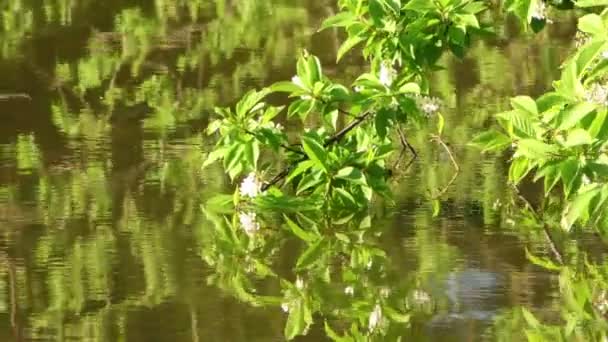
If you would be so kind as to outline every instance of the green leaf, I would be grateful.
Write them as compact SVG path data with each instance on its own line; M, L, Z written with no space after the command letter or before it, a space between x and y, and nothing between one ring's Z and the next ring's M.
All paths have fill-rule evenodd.
M562 74L557 90L561 95L567 98L572 100L576 100L583 97L585 90L579 78L578 69L576 61L570 61L565 67Z
M325 332L326 334L332 341L337 342L352 342L352 340L341 336L331 328L327 321L325 321L324 326Z
M245 144L241 143L235 143L230 149L226 155L224 159L224 168L229 171L235 169L242 161L243 156L245 153Z
M575 3L577 7L585 8L586 7L591 7L608 6L608 0L579 0L575 2Z
M304 334L313 321L312 319L312 315L309 308L305 304L304 300L301 298L294 302L290 303L289 314L285 327L284 333L286 340L293 340L296 336Z
M317 239L313 244L309 245L307 249L301 254L297 261L296 266L296 270L301 270L306 268L310 266L319 261L322 254L327 244L324 239Z
M517 110L525 113L532 116L538 116L538 109L536 103L533 99L528 96L518 96L511 99L511 104L513 108Z
M368 7L370 15L373 21L376 26L381 26L385 15L385 11L383 6L380 2L380 0L368 0Z
M345 27L356 21L356 17L352 12L345 11L333 16L328 18L324 20L319 31L324 30L330 27Z
M403 85L399 88L399 92L406 94L416 94L416 95L420 94L421 90L419 85L418 84L413 82L410 82Z
M250 141L245 144L245 152L244 150L245 159L250 167L254 169L254 170L257 169L257 165L260 154L260 149L259 144L255 141Z
M299 238L307 242L311 242L317 240L319 237L315 234L304 230L287 216L283 215L289 229Z
M322 67L319 59L315 56L310 55L307 62L308 64L309 76L309 80L310 84L314 86L315 84L316 83L322 80Z
M422 13L426 13L430 11L432 11L436 9L435 5L433 1L425 0L410 0L403 9L410 10Z
M498 150L502 150L506 148L511 145L512 141L509 137L501 133L494 130L489 130L477 136L471 141L471 145L481 148L483 152Z
M564 145L566 147L573 147L583 145L588 145L593 143L593 139L589 133L583 129L578 128L569 132Z
M533 328L538 328L540 325L540 323L535 317L528 309L524 308L522 308L522 312L523 316L527 323L529 325Z
M340 47L338 50L337 55L337 62L339 62L347 52L354 48L357 45L366 40L366 37L365 37L361 35L355 35L357 36L352 36L347 39Z
M316 165L323 169L325 173L329 173L329 168L327 160L327 154L322 144L318 140L314 138L310 135L302 136L302 142L304 150L308 157L316 163Z
M270 90L274 92L282 92L289 93L302 92L304 89L292 82L286 81L282 81L284 82L278 82L270 86Z
M240 117L244 117L257 109L259 103L264 97L268 95L270 89L263 89L259 91L252 90L245 94L241 100L237 103L236 108L236 114Z
M350 167L345 167L336 173L336 178L343 179L355 184L362 185L367 185L367 183L365 175L358 168Z
M290 173L286 180L286 183L290 183L292 180L308 170L312 167L314 166L315 162L311 160L307 160L298 164L298 166L292 171Z
M439 216L441 208L440 201L436 199L432 201L433 213L432 217L434 218Z
M564 184L564 192L566 197L568 197L572 191L572 189L575 184L577 180L577 177L579 173L580 167L579 161L576 159L568 159L561 163L560 168L560 174L562 181Z
M549 158L558 154L560 149L552 145L547 144L541 141L533 139L523 139L518 142L518 147L517 154L530 158L535 159L544 159Z
M356 208L360 207L357 202L351 194L345 190L341 188L335 188L334 190L336 195L337 195L341 198L345 205L346 205L350 208Z
M561 267L557 265L550 260L545 258L540 258L530 253L528 249L526 247L525 251L527 259L534 264L548 270L553 271L560 271Z
M509 169L509 180L515 184L518 184L531 170L533 168L533 164L531 164L529 159L525 158L517 158L513 160Z
M600 194L602 188L594 187L577 195L571 203L567 207L561 221L561 226L565 231L569 231L576 221L583 217L587 215L589 211L591 202L596 196Z
M445 125L445 120L443 116L439 112L437 115L438 119L437 126L437 134L441 136L443 133L443 132Z
M584 118L588 115L592 113L597 107L595 104L587 102L582 102L572 106L568 107L559 114L557 119L559 123L558 130L566 130L571 128L575 126Z

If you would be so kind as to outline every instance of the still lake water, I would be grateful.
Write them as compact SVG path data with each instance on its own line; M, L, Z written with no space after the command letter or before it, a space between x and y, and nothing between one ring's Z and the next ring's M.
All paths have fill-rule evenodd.
M348 82L365 67L363 61L351 56L336 66L333 59L342 37L335 32L315 33L322 20L336 11L333 0L202 1L31 1L7 0L2 3L0 38L0 94L28 94L24 96L0 96L0 341L281 341L286 317L279 306L255 307L240 301L210 279L220 271L205 261L206 252L213 248L204 237L210 228L199 208L205 199L232 186L220 169L199 168L211 143L202 132L212 107L232 104L248 89L291 78L298 52L304 47L321 57L327 75ZM405 339L425 341L471 341L496 339L495 318L518 305L554 314L559 289L555 276L527 262L525 248L549 256L550 250L542 233L514 225L505 211L506 156L483 156L465 145L476 132L492 123L492 114L507 108L509 95L522 94L539 95L557 76L555 71L572 46L573 22L567 17L535 37L520 35L514 22L501 22L496 36L476 42L465 60L444 59L445 70L436 75L433 90L446 101L447 137L463 170L441 201L441 214L435 219L425 193L448 182L453 174L447 156L427 140L426 132L411 132L411 141L422 157L393 183L397 204L386 207L375 225L383 225L380 247L387 253L387 267L394 276L384 285L389 289L405 281L417 281L437 303L427 318L402 334ZM274 263L279 272L290 273L295 249L281 248ZM319 323L301 340L320 341L327 340ZM279 290L267 284L258 284L266 294Z

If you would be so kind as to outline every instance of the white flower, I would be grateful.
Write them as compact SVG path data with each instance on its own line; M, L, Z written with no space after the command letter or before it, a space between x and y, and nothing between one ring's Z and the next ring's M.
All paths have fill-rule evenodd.
M381 67L379 73L379 77L380 83L389 88L392 84L395 76L396 76L396 72L392 67L388 61L384 61L383 63L382 61Z
M344 293L351 296L354 295L354 288L351 286L349 286L344 289Z
M542 1L537 1L533 9L531 17L539 20L543 20L546 19L547 13L547 9L546 4Z
M363 90L363 87L359 86L355 86L354 89L354 91L359 93L360 92Z
M289 307L288 303L282 303L281 305L281 309L286 313L290 312L289 311Z
M305 88L305 86L299 76L296 76L292 77L292 82L296 85L302 88Z
M304 287L304 281L299 277L297 277L295 284L295 285L298 290L302 290Z
M378 326L382 319L382 310L380 306L377 303L374 309L370 315L368 324L368 328L370 332L373 332L377 326Z
M430 302L431 298L430 297L425 291L419 290L415 290L413 293L413 299L416 304L422 305L427 303Z
M239 219L242 227L246 233L247 235L252 236L256 234L259 230L260 226L256 219L256 214L252 212L248 213L240 213L239 215Z
M603 59L608 59L608 50L604 50L606 51L603 51L601 56L602 56Z
M419 96L417 99L417 105L422 112L428 116L430 116L434 114L440 110L441 106L441 100L437 98L433 97L423 96Z
M601 105L608 106L608 86L596 83L591 86L589 90L586 91L585 96L585 100L591 103L599 104Z
M276 124L275 128L280 131L283 131L284 130L284 126L283 126L279 123L277 124Z
M261 186L255 174L256 173L250 173L242 182L240 188L240 192L241 196L247 197L254 198L259 194Z

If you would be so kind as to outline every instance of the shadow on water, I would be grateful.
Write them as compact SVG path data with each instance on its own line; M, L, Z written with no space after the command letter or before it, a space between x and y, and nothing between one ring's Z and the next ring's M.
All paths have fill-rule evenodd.
M305 46L321 57L329 76L348 81L365 66L354 56L335 66L334 57L341 37L332 31L314 34L321 20L335 11L333 1L289 0L247 1L78 1L66 8L64 1L47 1L44 6L27 1L6 0L1 18L5 28L0 30L0 93L29 95L0 101L0 340L265 341L282 340L285 316L280 309L249 307L206 281L215 272L202 258L206 246L200 232L210 227L200 214L200 202L230 185L220 169L200 169L210 142L201 131L213 106L231 104L248 89L291 78L298 51ZM492 114L506 108L509 96L522 93L536 95L548 88L574 34L568 18L535 38L521 37L511 21L495 37L477 42L465 60L445 59L446 70L437 74L433 89L447 101L448 141L452 144L463 171L442 202L442 214L434 219L426 198L428 189L447 182L451 176L446 155L426 141L425 131L411 137L422 156L412 169L395 182L396 208L384 208L382 244L395 274L412 274L439 300L433 314L414 333L420 340L453 341L488 339L487 329L502 310L520 305L543 308L556 299L552 276L526 262L524 245L548 252L543 239L505 225L499 207L504 198L505 156L481 156L465 146L476 130L489 126ZM288 275L294 258L292 249L285 247L275 263ZM317 325L304 340L319 341L325 338Z

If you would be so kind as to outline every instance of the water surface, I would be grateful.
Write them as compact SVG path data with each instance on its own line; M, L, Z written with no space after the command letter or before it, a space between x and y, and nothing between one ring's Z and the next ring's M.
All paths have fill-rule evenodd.
M334 31L315 33L322 19L336 12L334 1L290 0L240 1L47 1L43 2L8 0L2 4L0 39L0 93L28 95L0 99L0 339L4 341L40 340L45 341L282 341L286 315L277 307L255 307L242 302L209 280L219 271L204 260L207 251L214 248L203 238L210 227L199 209L204 200L231 186L219 168L200 169L211 142L202 132L214 106L233 104L246 90L291 78L299 49L306 48L321 57L328 75L348 82L366 65L354 55L336 66L333 59L342 36ZM522 36L513 22L499 23L498 36L477 42L464 60L445 58L446 70L436 74L433 90L446 101L447 135L463 171L442 199L440 216L434 219L426 192L448 182L453 174L446 154L428 141L425 132L412 131L411 140L421 157L393 182L397 203L383 210L381 247L387 254L387 266L395 276L386 285L390 288L415 279L438 301L431 315L403 336L432 341L494 340L493 320L504 311L520 305L553 312L558 291L555 277L526 261L525 247L543 255L550 252L542 234L511 224L500 208L505 196L506 156L482 156L465 145L475 133L491 124L493 114L507 108L509 95L522 94L538 95L550 86L559 64L571 47L572 23L567 18L535 37ZM282 273L290 274L296 249L282 248L274 263ZM303 340L318 341L327 339L317 324ZM261 292L275 293L279 290L272 284L259 284Z

